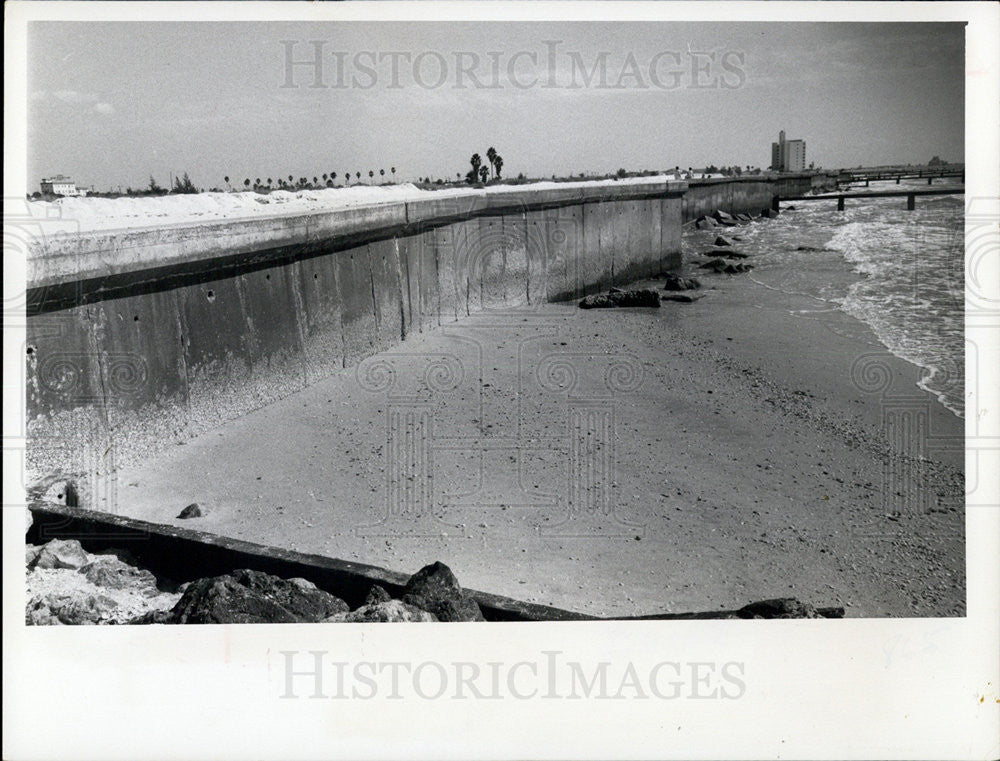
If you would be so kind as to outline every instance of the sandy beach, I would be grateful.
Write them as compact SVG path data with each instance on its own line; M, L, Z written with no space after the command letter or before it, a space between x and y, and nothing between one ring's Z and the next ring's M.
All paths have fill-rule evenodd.
M790 291L787 276L771 271L735 276L701 274L704 297L692 304L665 302L660 309L579 310L575 302L480 314L408 339L399 347L164 453L142 467L119 474L118 501L109 511L303 551L369 563L408 573L441 559L468 587L606 617L738 607L768 597L793 596L815 605L843 605L849 617L964 615L965 605L962 421L917 387L921 369L889 354L864 324L825 303ZM916 418L930 444L917 451L899 426L901 410ZM847 268L817 266L810 276L851 279ZM207 515L187 522L175 517L188 503L198 503ZM422 456L427 483L414 483L412 464ZM573 451L592 470L572 471ZM707 230L686 242L696 247L711 239ZM426 413L425 426L405 426ZM662 280L635 284L659 289Z

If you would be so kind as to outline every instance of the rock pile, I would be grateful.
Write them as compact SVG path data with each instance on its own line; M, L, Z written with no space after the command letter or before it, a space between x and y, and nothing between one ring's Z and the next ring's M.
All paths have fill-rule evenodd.
M89 554L77 540L54 540L42 546L26 545L27 587L26 621L27 625L78 624L196 624L486 621L476 601L461 586L448 566L438 561L423 568L410 578L400 599L394 599L380 585L373 586L364 604L352 611L346 602L302 578L285 579L255 570L240 569L214 577L201 578L176 587L141 567L124 551Z
M128 556L125 552L92 554L85 551L78 541L54 539L42 546L26 545L27 587L25 620L28 625L77 624L124 624L142 616L166 613L177 603L181 595L161 586L153 574L128 562Z

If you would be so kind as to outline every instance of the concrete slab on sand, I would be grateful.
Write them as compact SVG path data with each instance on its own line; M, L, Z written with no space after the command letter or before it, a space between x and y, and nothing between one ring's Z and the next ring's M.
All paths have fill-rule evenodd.
M847 616L952 615L964 613L964 546L960 464L934 460L884 485L886 458L879 407L850 381L853 360L876 344L863 325L836 311L819 320L794 317L796 299L742 278L718 278L708 284L708 297L695 304L666 303L661 309L579 310L575 304L549 304L531 312L495 310L409 337L403 344L162 454L146 465L119 473L117 513L410 573L433 560L443 560L467 587L596 615L634 615L738 607L752 600L789 595L817 605L846 605ZM887 515L885 488L928 497L931 507ZM890 364L894 382L911 394L919 370L902 361ZM192 501L207 511L203 518L180 522L175 516ZM933 419L937 432L961 431L961 420Z

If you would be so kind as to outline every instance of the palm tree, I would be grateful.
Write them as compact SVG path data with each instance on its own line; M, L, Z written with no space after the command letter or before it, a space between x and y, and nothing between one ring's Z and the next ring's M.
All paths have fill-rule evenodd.
M269 177L267 179L267 186L270 188L272 185L272 179L273 178Z
M485 165L480 167L479 172L482 183L486 183L488 179L489 175L489 169Z
M262 185L261 180L258 176L255 181L255 187L258 187Z
M482 159L478 153L474 153L470 160L474 174L477 175L479 174L479 169L482 163Z
M497 154L496 150L491 146L487 152L487 158L491 166L491 168L494 164Z
M227 186L227 189L231 188L230 187L229 182L230 184L230 180L229 176L225 176L224 179L225 182Z
M396 169L393 165L390 170L394 179L394 177L396 173Z
M313 179L313 185L318 185L318 179L315 175L312 179Z
M337 175L337 173L335 172L331 172L330 175L331 180L335 182Z
M291 184L293 183L294 179L293 180L293 175L289 174L291 175L288 175L288 183Z
M244 182L245 187L249 188L250 184L250 179L248 178L246 178Z
M357 171L356 173L356 177L359 181L361 177L361 172L359 171Z
M498 180L501 176L501 172L503 164L503 158L499 154L495 154L493 161L494 166L495 170L495 176Z
M385 171L384 169L380 169L380 175L383 179L385 175Z
M373 170L369 170L368 174L371 180L374 176L374 172Z

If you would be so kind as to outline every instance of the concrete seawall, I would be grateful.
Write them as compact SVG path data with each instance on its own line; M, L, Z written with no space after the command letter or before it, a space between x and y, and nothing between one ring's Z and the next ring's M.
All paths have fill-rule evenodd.
M715 210L757 212L770 205L772 196L806 193L815 179L807 175L764 181L757 178L686 183L669 181L466 192L324 212L36 238L30 250L26 363L29 479L56 472L88 474L95 506L109 485L106 475L287 395L421 332L485 310L535 305L592 293L679 266L682 222Z

